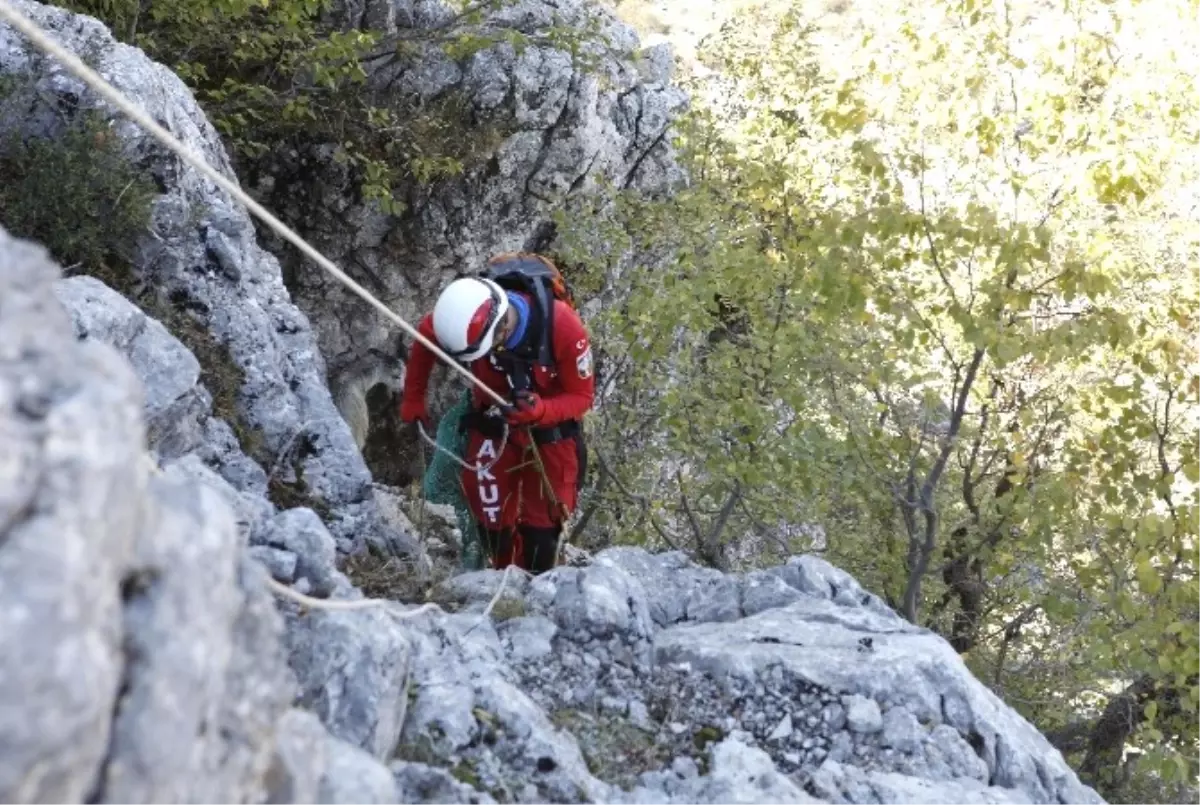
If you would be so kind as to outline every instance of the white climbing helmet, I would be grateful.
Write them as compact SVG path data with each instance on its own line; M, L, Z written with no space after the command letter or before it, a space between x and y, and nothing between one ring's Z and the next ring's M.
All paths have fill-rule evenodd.
M446 287L438 298L433 311L433 326L440 345L454 358L462 362L470 362L485 356L492 348L497 328L509 309L508 295L495 283L485 278L469 277L455 280Z

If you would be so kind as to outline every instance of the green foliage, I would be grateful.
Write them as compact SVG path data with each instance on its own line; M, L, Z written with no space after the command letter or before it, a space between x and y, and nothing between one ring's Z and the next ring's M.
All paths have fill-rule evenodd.
M170 66L185 81L243 166L266 157L277 158L305 145L335 146L334 160L351 168L363 199L376 201L385 212L400 214L404 205L394 194L402 180L428 184L457 176L489 157L508 132L500 122L479 120L455 89L427 98L392 90L397 77L415 69L434 49L460 63L482 50L507 42L519 50L533 43L560 47L572 53L581 70L590 65L599 33L597 27L554 25L533 35L487 25L487 16L512 0L487 0L462 4L454 15L434 28L402 30L392 35L355 28L338 19L344 10L332 0L159 0L148 5L136 0L60 0L63 7L97 16L120 38L143 49L149 56ZM392 77L386 80L370 80L381 73Z
M563 708L550 713L551 722L558 728L572 734L578 742L585 762L590 772L601 780L626 789L634 788L641 773L657 770L670 762L673 752L669 744L656 740L656 736L632 723L626 716Z
M1185 190L1200 181L1200 109L1189 55L1198 46L1195 8L1174 0L1155 3L1157 22L1125 2L982 6L970 0L927 0L867 26L861 41L831 56L821 50L801 12L728 31L711 59L738 88L702 105L682 128L680 146L696 181L673 200L648 201L620 193L560 216L563 258L583 269L587 291L618 301L594 325L610 387L597 420L601 455L613 480L590 527L608 539L684 547L711 564L761 562L807 547L803 523L819 523L828 536L826 553L912 619L945 634L979 676L1049 734L1085 726L1090 741L1066 751L1087 779L1113 800L1132 797L1152 780L1195 786L1198 742L1197 447L1196 263L1200 242Z
M156 192L152 180L130 163L122 151L120 142L101 115L80 112L62 132L52 138L22 137L12 132L0 141L0 219L12 234L44 244L61 264L88 272L110 264L123 264L121 253L148 227L151 202Z

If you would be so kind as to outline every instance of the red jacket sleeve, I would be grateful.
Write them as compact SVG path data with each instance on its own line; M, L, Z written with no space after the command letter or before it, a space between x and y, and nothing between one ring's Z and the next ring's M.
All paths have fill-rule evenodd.
M404 401L425 400L429 381L436 358L435 354L419 341L415 339L410 350L409 358L406 364L403 397ZM434 331L431 314L427 314L418 325L418 332L434 343L438 343Z
M566 421L580 419L592 407L594 398L594 362L588 333L577 313L566 303L555 301L554 326L552 341L561 391L552 395L544 396L545 413L540 424L550 426Z

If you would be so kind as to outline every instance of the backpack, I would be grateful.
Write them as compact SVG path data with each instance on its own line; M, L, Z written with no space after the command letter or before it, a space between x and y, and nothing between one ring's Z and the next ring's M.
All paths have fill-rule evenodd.
M535 300L542 314L543 334L534 360L542 365L554 366L554 356L552 343L554 299L562 301L579 313L571 291L560 271L549 259L533 253L519 252L498 255L489 260L483 275L504 289L527 293ZM513 388L528 388L531 383L528 363L515 356L505 355L499 362L509 376L509 381ZM588 453L583 422L579 420L576 441L578 469L576 484L577 491L582 491L586 484L588 475ZM599 361L594 371L595 383L599 383Z
M558 268L549 259L533 253L517 252L498 255L490 259L482 276L491 280L504 289L527 293L536 301L544 323L543 335L534 360L541 365L550 366L554 364L552 339L553 329L553 300L557 299L566 303L574 310L578 312L572 293Z

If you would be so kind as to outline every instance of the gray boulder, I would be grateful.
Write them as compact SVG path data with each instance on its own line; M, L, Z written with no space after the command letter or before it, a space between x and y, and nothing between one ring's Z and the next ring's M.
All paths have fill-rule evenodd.
M280 803L315 803L319 801L319 788L324 770L327 765L327 742L331 739L318 718L307 710L291 709L278 721L274 754L268 774L268 801Z
M0 234L0 554L0 641L21 648L0 658L0 799L7 801L102 801L249 800L263 796L277 722L288 708L294 686L279 639L281 624L258 567L243 557L235 516L213 489L192 484L184 467L170 466L160 475L144 451L143 398L134 373L116 351L94 340L76 341L69 318L53 294L56 272L40 248Z
M388 803L405 800L397 799L396 783L386 768L365 751L330 735L316 716L309 712L295 709L288 712L280 722L274 763L268 775L268 802L347 804L352 803Z
M290 651L291 666L301 686L297 704L316 713L333 735L365 750L381 760L389 760L396 748L408 704L407 685L409 675L410 643L401 627L381 608L334 611L299 611L289 604L287 619L286 643Z
M123 651L126 659L123 691L114 721L104 785L107 799L118 801L177 801L185 799L247 799L258 790L269 760L270 736L295 687L279 642L280 624L258 567L243 555L233 515L209 489L192 485L186 474L171 467L152 484L151 499L154 503L133 557L136 576L125 587Z
M741 595L738 578L716 570L695 565L681 552L676 551L660 554L650 554L638 548L612 548L598 554L593 561L593 566L618 568L639 582L646 595L651 616L656 625L665 626L684 621L732 621L742 616Z
M766 610L784 607L802 598L804 594L788 584L777 575L762 571L753 571L744 577L742 585L742 611L747 617Z
M810 555L802 555L790 559L785 565L772 568L767 571L784 580L786 584L804 594L830 600L844 606L862 606L886 617L900 617L876 595L866 592L851 575L818 557Z
M63 280L54 287L57 297L71 315L76 337L81 340L92 339L114 347L130 362L145 392L144 413L150 447L163 460L179 457L199 447L204 439L201 421L209 412L211 397L199 383L200 365L190 351L161 325L99 280L84 275Z
M380 805L407 801L398 796L397 782L386 767L364 750L331 736L327 736L327 764L319 783L317 802L333 805Z
M522 602L530 584L529 577L516 568L509 571L489 569L462 573L450 577L435 587L432 593L432 599L452 609L468 611L482 611L496 595L501 595L497 602Z
M528 600L532 611L546 615L566 634L578 637L603 639L618 635L635 641L649 639L653 628L645 592L632 577L615 567L597 563L585 568L559 567L536 578L530 586Z
M490 795L480 792L467 783L457 779L448 771L415 762L396 761L391 766L400 795L398 802L442 803L453 805L460 803L469 803L473 805L482 805L496 802Z
M0 233L0 617L0 641L20 651L5 651L0 663L0 798L6 801L83 801L101 785L111 733L111 718L124 672L122 586L131 576L135 546L143 522L149 463L141 455L144 431L140 418L143 401L131 368L111 350L97 343L75 344L69 320L52 295L55 273L42 249Z
M1098 802L1095 792L1081 784L1060 755L1035 729L976 680L945 640L904 620L859 587L853 578L813 556L796 557L783 567L737 577L695 567L680 554L651 555L640 549L618 548L601 551L587 568L559 568L533 580L526 599L538 618L498 625L502 646L522 687L576 733L590 765L603 781L629 789L613 796L639 802L794 801L809 794L837 802L937 801L1002 802ZM717 598L730 588L740 591L741 608L756 613L733 620L688 620L690 608L706 593ZM651 641L653 663L628 647ZM643 610L655 614L648 625L635 614ZM631 773L640 777L632 790L627 785ZM794 781L809 781L801 791Z
M695 776L666 773L646 775L643 781L644 785L633 791L629 802L750 803L812 803L822 801L814 799L776 769L770 757L764 752L728 738L711 748L709 773L703 776Z
M400 760L451 769L459 780L470 779L472 788L487 792L500 801L541 802L609 801L610 789L590 774L577 745L570 735L556 730L547 715L523 689L514 685L505 664L502 645L489 621L472 614L425 614L405 623L413 646L412 673L412 705L405 722L397 756ZM403 791L412 791L418 780L411 769L401 776ZM433 797L442 797L447 790L441 783L429 786Z
M284 550L296 556L295 581L305 580L304 589L307 594L323 599L332 595L342 577L336 566L336 545L334 539L316 514L308 508L296 508L280 512L255 530L251 538L253 544Z
M154 204L150 235L131 247L134 274L217 339L243 378L238 393L238 430L255 436L254 459L275 469L279 479L328 508L328 524L343 551L358 551L368 540L386 550L415 555L419 550L411 534L398 533L383 523L370 493L370 476L347 426L335 407L325 383L325 367L312 326L285 289L277 260L258 246L254 226L246 211L125 118L114 114L112 125L130 159L147 168L164 190ZM218 136L181 80L138 50L116 42L106 28L92 18L26 0L15 0L15 6L67 49L83 57L125 95L221 172L233 179L230 163ZM82 84L45 57L8 26L0 25L0 76L15 80L15 89L0 105L0 116L27 134L52 137L63 123L64 110L107 108ZM153 391L149 404L156 406L180 389L178 381ZM240 485L257 481L234 462L229 482ZM169 369L174 382L183 378L183 366ZM110 317L114 337L122 331Z
M869 771L829 760L809 780L809 789L825 802L834 803L902 803L908 805L943 805L1009 803L1029 803L1034 802L1020 790L991 786L969 779L928 780L889 772Z

